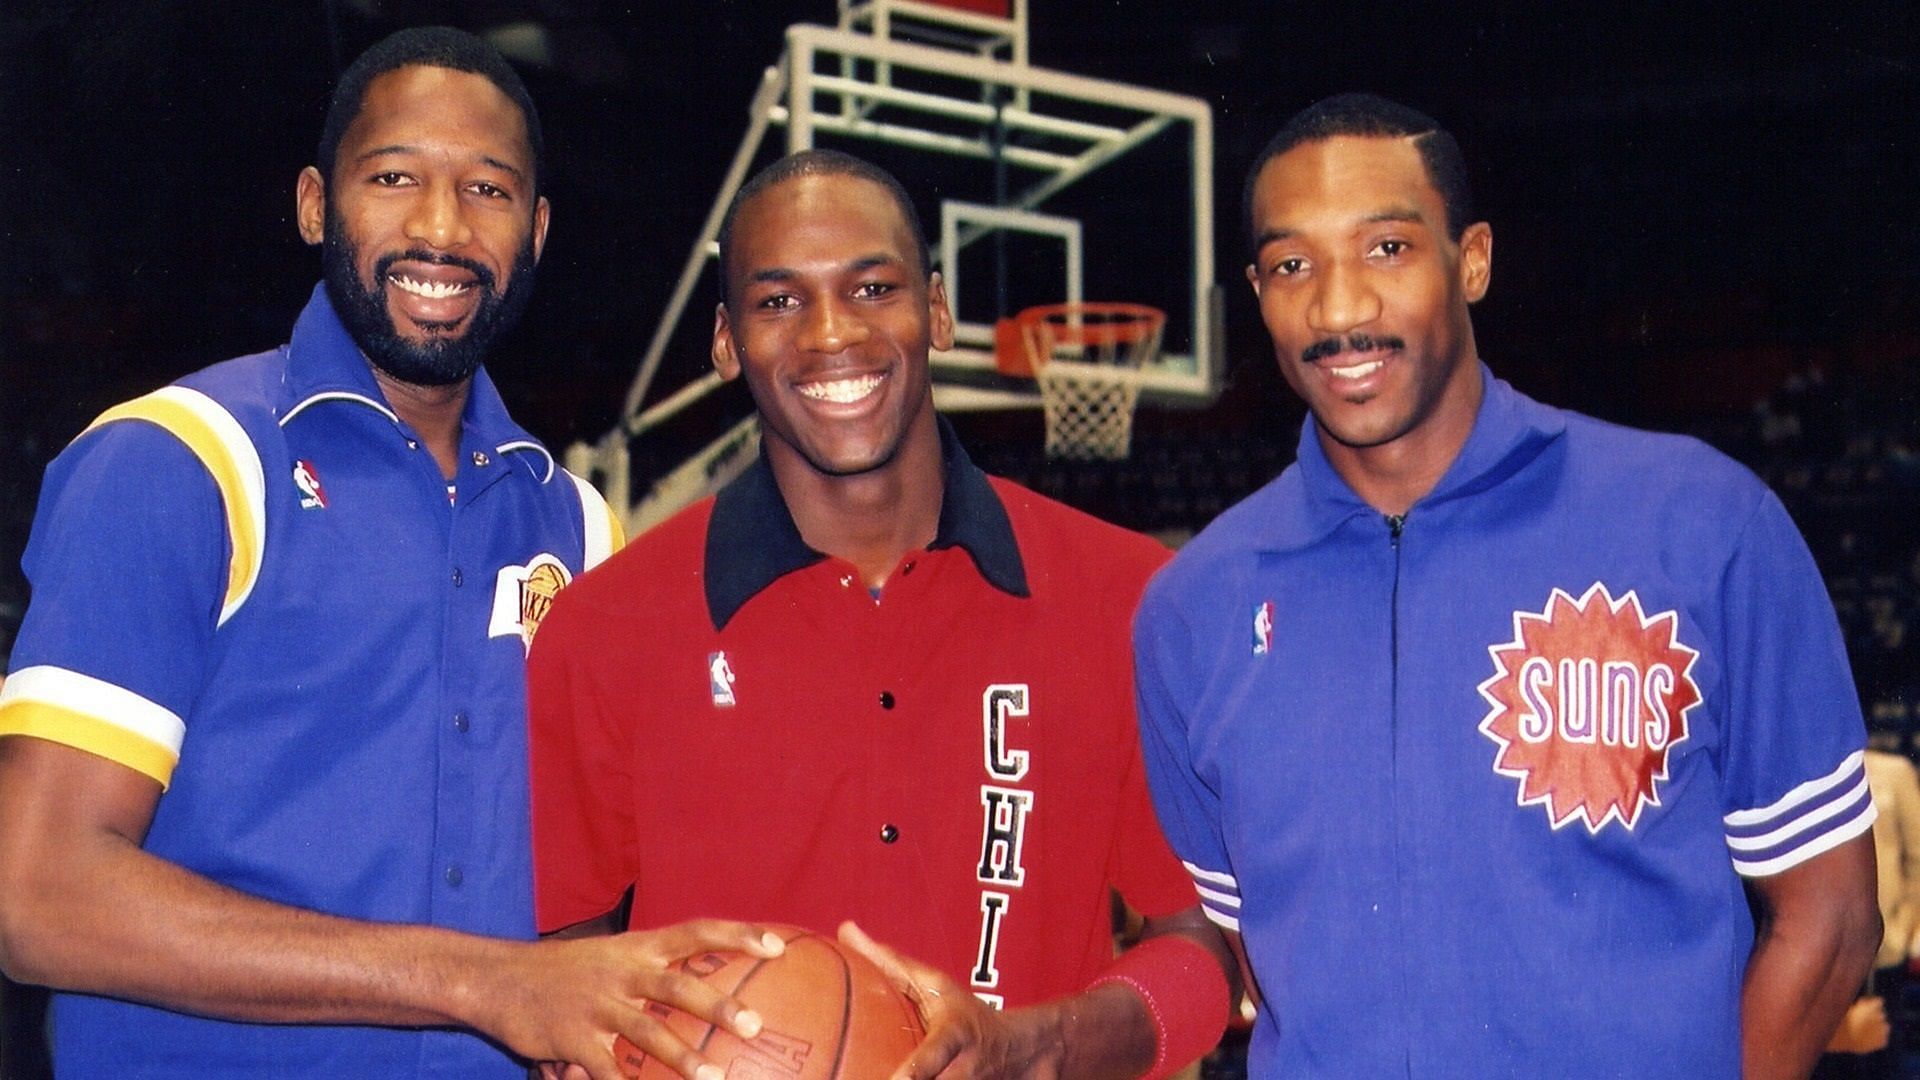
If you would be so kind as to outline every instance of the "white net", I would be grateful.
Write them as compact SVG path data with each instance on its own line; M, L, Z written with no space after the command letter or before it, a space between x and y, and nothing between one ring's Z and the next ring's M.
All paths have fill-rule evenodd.
M1139 370L1078 361L1056 360L1045 364L1035 375L1042 401L1046 432L1045 451L1049 457L1085 460L1121 460L1129 456L1132 424L1140 390Z
M1165 314L1157 309L1135 304L1089 303L1052 305L1027 310L1018 317L1025 349L1041 396L1046 433L1045 450L1049 457L1088 460L1118 460L1129 456L1132 423L1140 395L1142 368L1158 355Z

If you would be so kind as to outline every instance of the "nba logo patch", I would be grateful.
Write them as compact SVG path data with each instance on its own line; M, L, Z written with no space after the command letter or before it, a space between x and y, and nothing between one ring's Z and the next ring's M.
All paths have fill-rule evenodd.
M309 461L302 459L295 462L292 472L294 482L301 494L300 504L301 509L325 509L327 505L326 497L316 470Z
M1252 623L1252 656L1264 656L1270 654L1272 643L1274 608L1271 601L1264 601L1253 608Z
M708 663L712 700L715 707L733 707L738 703L733 688L737 676L732 672L727 656L724 651L716 651L709 654Z

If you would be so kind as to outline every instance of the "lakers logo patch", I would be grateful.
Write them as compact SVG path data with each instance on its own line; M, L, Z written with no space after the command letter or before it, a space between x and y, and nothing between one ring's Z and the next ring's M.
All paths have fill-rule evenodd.
M530 648L530 643L560 590L570 582L571 574L558 558L548 553L540 553L523 565L503 567L498 571L488 633L489 637L519 636L524 648Z
M1688 737L1687 713L1702 700L1690 671L1699 653L1679 641L1679 616L1672 610L1648 617L1632 590L1616 601L1604 584L1596 583L1578 600L1556 588L1541 612L1516 612L1513 640L1489 648L1495 671L1478 689L1491 708L1478 728L1497 745L1493 771L1518 782L1518 805L1541 805L1554 830L1578 820L1594 835L1612 821L1632 831L1647 806L1660 804L1659 784L1667 779L1670 750Z

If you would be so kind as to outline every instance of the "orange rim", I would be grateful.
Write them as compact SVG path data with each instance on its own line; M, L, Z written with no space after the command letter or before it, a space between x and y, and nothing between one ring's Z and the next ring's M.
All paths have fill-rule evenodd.
M1015 317L1023 332L1030 335L1038 332L1042 324L1052 324L1050 332L1056 342L1069 345L1106 344L1131 344L1148 339L1159 331L1165 320L1165 311L1149 305L1125 302L1083 302L1040 305L1022 310Z

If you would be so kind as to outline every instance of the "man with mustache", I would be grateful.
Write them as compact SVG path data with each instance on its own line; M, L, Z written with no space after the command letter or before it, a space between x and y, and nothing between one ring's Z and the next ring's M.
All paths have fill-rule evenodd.
M1528 400L1478 360L1468 308L1490 284L1492 231L1473 215L1459 146L1427 116L1373 96L1322 100L1288 122L1251 169L1246 189L1252 284L1284 378L1311 408L1294 466L1199 535L1150 586L1135 628L1144 751L1160 816L1216 923L1242 937L1263 1002L1249 1061L1253 1075L1316 1077L1804 1077L1869 968L1878 940L1863 727L1831 605L1810 556L1781 505L1752 474L1694 440L1623 429Z
M64 1076L524 1076L527 1059L569 1059L614 1080L613 1038L623 1034L693 1077L701 1062L642 1013L644 1000L668 1001L751 1035L758 1019L667 965L708 947L774 952L756 927L716 922L588 941L534 942L524 727L524 655L556 591L621 543L607 506L510 419L480 362L524 307L548 226L538 117L518 77L485 43L455 30L402 31L370 49L343 74L331 102L316 162L297 179L297 221L304 240L322 246L324 277L283 347L214 366L105 413L50 466L24 565L35 589L0 697L0 962L11 977L58 988L51 1017L56 1072Z

